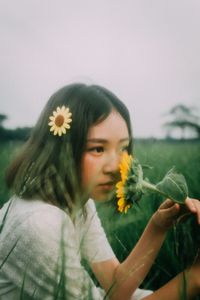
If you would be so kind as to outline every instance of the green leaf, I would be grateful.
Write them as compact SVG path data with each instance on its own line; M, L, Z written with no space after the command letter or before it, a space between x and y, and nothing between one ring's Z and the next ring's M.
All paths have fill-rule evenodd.
M156 184L156 187L162 194L171 199L175 202L181 203L185 203L184 202L188 195L188 189L186 181L183 175L175 172L174 169L172 169L168 171L168 172L163 179L163 180Z

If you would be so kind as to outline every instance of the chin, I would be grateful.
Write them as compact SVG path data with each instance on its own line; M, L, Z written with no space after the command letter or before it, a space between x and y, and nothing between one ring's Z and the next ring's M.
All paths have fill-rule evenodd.
M99 202L107 202L112 200L114 195L114 192L110 192L110 193L97 194L91 195L91 198L96 201Z

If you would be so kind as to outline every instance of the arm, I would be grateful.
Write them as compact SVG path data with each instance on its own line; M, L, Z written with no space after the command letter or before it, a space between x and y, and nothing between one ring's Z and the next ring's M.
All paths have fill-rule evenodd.
M153 215L148 224L140 239L130 254L124 262L120 264L116 259L92 265L93 270L103 287L108 291L109 287L113 286L113 288L110 292L110 298L115 300L120 299L129 299L136 289L144 279L151 267L155 259L164 240L168 230L179 215L180 211L180 206L168 199L162 204L154 215ZM186 199L186 206L191 213L196 213L199 222L200 212L199 201L192 199Z
M98 279L100 283L106 291L109 291L110 299L130 299L134 292L145 278L152 265L165 238L166 232L162 229L156 226L151 219L147 226L140 239L125 261L120 264L117 259L110 260L99 263L93 263L92 266L93 271ZM114 288L110 289L111 285Z

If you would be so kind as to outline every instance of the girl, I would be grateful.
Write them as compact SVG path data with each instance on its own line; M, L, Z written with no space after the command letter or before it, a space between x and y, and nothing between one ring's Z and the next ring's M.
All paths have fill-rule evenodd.
M179 299L182 282L183 274L180 274L165 286L155 292L138 289L153 263L169 229L180 214L180 206L167 199L151 217L143 234L137 244L124 262L120 263L115 256L107 240L96 212L94 201L107 201L112 198L115 191L115 185L119 178L119 163L123 152L132 153L132 134L129 114L127 109L117 97L107 90L98 86L87 86L83 84L73 84L64 87L55 93L48 101L29 139L17 157L10 166L7 173L7 182L13 193L13 197L5 204L0 213L0 296L2 300L17 299L103 299L169 299L173 300ZM198 260L194 265L184 272L187 278L187 299L191 299L200 292L200 264ZM200 223L200 208L199 201L194 199L187 199L185 203L187 209L197 216L198 223ZM97 288L82 264L82 259L86 259L101 287Z

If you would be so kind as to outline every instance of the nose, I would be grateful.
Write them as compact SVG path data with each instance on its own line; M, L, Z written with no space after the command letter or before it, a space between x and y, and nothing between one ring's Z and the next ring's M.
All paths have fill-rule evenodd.
M110 173L115 174L119 172L119 166L121 158L121 157L122 156L117 153L112 153L107 157L106 157L103 169L104 173Z

